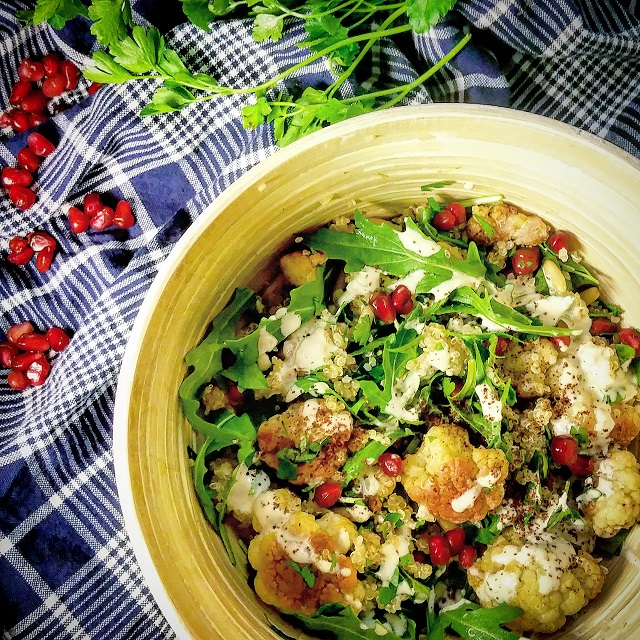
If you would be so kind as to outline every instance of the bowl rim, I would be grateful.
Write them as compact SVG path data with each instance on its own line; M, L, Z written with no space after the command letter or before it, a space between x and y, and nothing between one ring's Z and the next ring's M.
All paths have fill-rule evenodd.
M355 133L375 123L446 117L473 118L509 121L554 134L590 148L616 162L620 162L637 170L640 188L640 160L613 144L591 133L544 116L499 106L458 103L433 104L395 107L387 111L358 116L313 133L274 153L255 165L230 185L203 210L173 247L161 265L146 294L134 322L126 347L117 381L112 434L115 480L126 531L146 585L161 611L178 638L189 640L193 639L161 580L152 558L137 517L134 495L131 484L128 450L128 418L133 377L139 354L141 340L145 333L157 299L169 280L174 269L200 234L240 193L261 180L275 168L321 143Z

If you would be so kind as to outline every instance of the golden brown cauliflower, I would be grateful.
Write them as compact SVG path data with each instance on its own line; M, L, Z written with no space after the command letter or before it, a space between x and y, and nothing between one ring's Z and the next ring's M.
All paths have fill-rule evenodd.
M630 527L636 523L640 515L640 475L638 471L638 463L634 455L628 450L617 450L603 460L596 462L594 470L595 487L597 498L587 503L584 508L584 514L587 521L592 527L596 535L605 538L613 537L622 529Z
M350 413L345 410L333 410L324 398L313 398L308 400L291 404L284 412L273 416L261 424L258 430L258 443L263 461L272 468L278 469L280 462L278 453L285 449L307 447L312 443L321 443L328 439L314 459L308 462L299 463L297 479L290 481L297 485L321 482L332 477L347 459L347 445L353 429L353 421Z
M496 232L490 236L472 216L467 225L467 231L470 238L480 244L487 245L492 245L498 242L512 242L516 245L534 246L546 241L550 228L536 215L524 214L517 206L500 203L492 206L480 205L473 207L473 214L489 223Z
M357 611L361 606L363 590L350 559L339 552L344 546L345 541L336 540L331 534L324 530L311 514L296 511L279 529L259 534L250 543L248 553L249 562L257 572L254 585L255 591L262 600L283 612L313 615L322 605L336 602L354 607ZM299 570L307 569L306 582Z
M430 428L416 453L405 458L402 481L409 497L427 509L432 519L439 518L456 523L481 520L501 503L504 493L504 482L508 473L508 461L503 451L471 446L467 430L455 425L441 425Z
M556 363L558 351L548 339L542 338L537 340L529 341L523 344L519 344L515 341L511 341L507 352L504 357L495 364L500 376L510 380L520 398L531 398L542 397L549 394L550 389L545 379L547 370Z
M611 407L611 414L614 421L615 425L609 435L614 442L621 446L626 447L637 437L640 432L640 411L638 406L630 404L616 404Z
M296 287L300 286L316 279L316 271L317 267L325 263L327 259L326 255L322 252L312 253L307 250L299 250L283 255L280 259L279 263L283 274L288 283Z
M572 545L565 539L549 533L539 534L534 541L527 541L510 529L497 538L495 542L468 571L468 580L478 597L482 606L491 607L504 603L521 608L525 614L507 626L520 633L530 631L552 633L564 625L567 617L576 613L598 594L604 582L606 571L590 554L580 551L576 553Z

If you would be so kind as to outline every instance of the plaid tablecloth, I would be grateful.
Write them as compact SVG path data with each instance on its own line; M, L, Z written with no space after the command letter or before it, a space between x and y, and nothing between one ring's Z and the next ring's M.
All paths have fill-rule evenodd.
M46 385L21 392L9 390L2 372L0 386L0 618L7 638L78 638L115 639L172 638L173 634L146 587L124 529L114 478L112 447L112 415L117 375L133 319L160 264L197 214L236 178L276 150L271 130L265 126L250 132L243 130L238 114L243 100L233 96L199 104L179 113L141 119L138 114L155 87L151 82L105 87L89 97L85 80L65 101L71 106L41 128L60 140L56 149L37 174L37 204L25 213L17 210L2 191L0 198L0 339L8 326L28 320L41 330L56 324L73 333L71 345L57 357ZM640 14L636 0L601 2L586 0L460 0L452 17L428 34L385 45L376 52L376 72L387 78L407 80L448 51L470 25L473 42L411 101L468 102L496 104L538 113L573 124L640 156ZM254 43L248 22L217 22L209 35L183 22L178 4L144 0L134 5L135 22L159 26L193 71L213 72L221 82L239 85L264 79L305 55L295 44L303 37L299 24L289 23L285 40L275 45ZM59 33L45 25L21 30L14 14L24 3L0 1L0 110L6 109L19 60L56 50L83 67L93 45L86 23L76 20ZM71 235L62 205L79 203L91 190L129 200L139 223L131 229ZM42 275L32 265L18 268L5 260L9 239L36 229L44 229L56 238L60 249L51 269ZM14 166L27 134L0 137L0 166ZM329 78L328 64L321 60L298 79L312 86Z

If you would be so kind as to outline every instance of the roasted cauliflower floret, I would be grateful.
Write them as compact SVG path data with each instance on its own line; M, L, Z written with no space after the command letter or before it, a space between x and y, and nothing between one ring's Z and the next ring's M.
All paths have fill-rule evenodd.
M353 421L350 413L345 410L332 410L324 398L315 398L292 404L282 413L273 416L261 424L258 430L258 443L263 461L269 466L275 469L279 468L282 457L286 455L295 463L297 452L313 451L309 448L312 443L323 444L315 458L297 465L297 477L291 481L294 485L318 483L331 478L347 459L347 445L353 429Z
M549 533L539 534L534 541L527 541L510 530L497 538L494 543L468 571L468 579L483 607L493 607L503 603L522 608L524 614L508 626L519 633L531 631L550 633L559 629L565 624L567 616L575 614L600 592L605 578L605 570L590 554L581 551L576 553L572 545L561 537Z
M492 206L478 205L473 207L473 214L489 223L496 230L494 234L489 235L473 217L468 221L467 231L470 238L480 244L487 245L493 245L498 242L512 242L516 245L534 246L546 241L549 234L550 228L536 215L528 215L521 212L516 206L500 203Z
M640 515L640 475L638 471L638 463L634 455L628 450L617 450L603 460L596 462L594 470L594 486L597 491L587 492L593 494L597 498L585 504L584 511L585 518L598 536L605 538L613 537L621 530L632 526L637 522Z
M363 589L357 578L357 573L349 558L338 552L339 542L323 529L310 513L296 512L277 530L259 534L250 542L248 554L249 561L257 573L254 585L255 591L262 600L283 612L313 615L321 605L337 602L346 605L351 605L356 611L360 609Z
M316 279L316 271L317 267L325 263L327 259L326 255L322 252L312 253L307 250L302 250L289 253L282 256L279 261L280 267L283 274L288 283L296 287L300 286Z
M626 447L637 437L640 432L640 411L638 406L630 404L618 404L611 407L611 412L614 423L614 427L609 435L614 442L621 446Z
M264 532L278 528L283 523L295 512L301 511L302 505L300 498L288 489L278 489L274 490L267 490L255 499L252 506L252 525L256 532Z
M433 519L440 518L452 522L479 521L500 504L504 495L504 484L508 471L508 461L502 450L471 446L468 434L462 427L451 425L442 425L430 428L416 454L406 456L402 477L402 481L409 497L426 508Z
M556 363L558 351L548 339L543 338L520 344L511 340L507 353L496 365L498 372L505 380L509 378L519 397L524 398L531 398L542 397L548 394L550 390L545 378L548 368Z

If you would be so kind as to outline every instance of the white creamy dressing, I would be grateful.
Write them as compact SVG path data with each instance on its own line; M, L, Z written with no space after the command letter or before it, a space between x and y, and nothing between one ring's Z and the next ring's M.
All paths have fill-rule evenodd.
M418 270L411 272L402 278L387 286L388 291L393 291L397 286L403 285L407 287L412 294L415 294L417 287L426 274L426 270Z
M482 282L482 278L476 278L460 272L452 272L452 277L429 290L428 293L432 294L435 298L434 302L437 302L445 298L455 290L466 285L475 290Z
M265 493L270 488L270 480L267 474L261 471L255 470L249 471L243 462L238 468L235 478L235 482L232 484L227 501L227 508L237 516L239 520L244 521L252 517L254 505L259 496Z
M415 371L410 371L407 375L397 382L394 386L391 399L387 404L385 408L386 413L404 421L413 422L418 421L419 417L419 412L417 407L407 408L407 404L414 398L419 388L421 379L420 374Z
M485 382L482 383L475 386L475 391L480 403L483 416L488 422L498 422L502 420L502 403L499 398L496 391Z
M354 491L358 494L364 497L373 496L377 495L380 491L381 485L375 474L375 470L369 469L366 473L354 481Z
M367 266L361 271L352 273L344 291L337 301L338 307L342 307L350 303L358 297L364 297L368 299L380 286L380 280L382 273L378 268Z
M279 529L288 519L294 511L300 508L300 503L299 499L291 504L286 506L282 505L282 491L268 490L256 497L253 504L253 512L254 526L258 531L262 533Z
M614 351L610 346L598 345L593 342L583 342L578 348L575 354L582 372L582 376L585 386L594 393L597 399L614 401L619 393L623 395L626 393L626 374L620 370L613 372L611 365L612 360L617 357Z
M380 548L381 560L379 569L376 575L382 582L384 586L388 585L399 563L400 558L410 553L409 546L409 541L407 537L403 535L390 535Z
M526 309L532 317L539 318L545 326L556 326L574 304L574 298L570 296L550 295L530 302L526 304Z
M478 484L474 484L472 487L451 501L451 508L458 513L462 513L473 506L477 498L480 494L483 488Z
M500 603L508 603L516 597L519 580L519 574L503 570L499 570L495 572L487 574L479 587L476 591L479 598L484 601Z
M429 257L441 251L442 249L438 243L426 237L414 228L408 228L401 232L397 232L398 237L404 248L423 257Z

